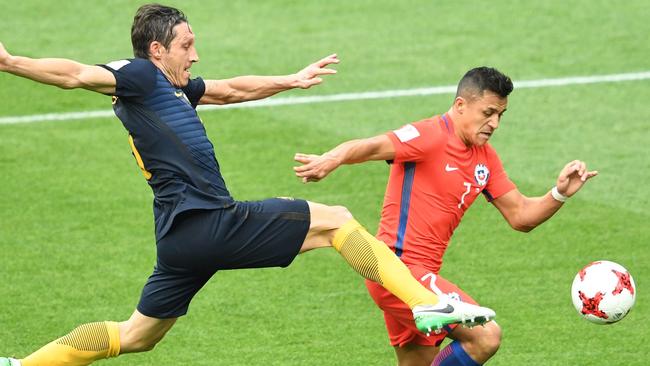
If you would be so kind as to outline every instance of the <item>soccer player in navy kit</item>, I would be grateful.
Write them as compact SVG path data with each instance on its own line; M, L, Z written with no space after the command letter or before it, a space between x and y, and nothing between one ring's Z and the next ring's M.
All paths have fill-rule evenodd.
M199 60L194 44L194 34L183 13L176 9L150 3L138 9L132 27L132 41L135 58L91 66L64 59L34 59L10 55L0 42L0 70L43 83L65 88L82 88L112 96L114 110L128 132L133 155L154 193L155 234L157 245L157 263L143 290L137 308L128 321L86 323L21 360L0 358L0 365L87 365L96 360L153 349L180 316L186 314L191 299L218 269L287 267L298 253L317 248L333 246L355 270L368 279L379 283L411 307L419 329L426 332L439 329L450 323L482 324L495 317L490 309L448 299L441 301L412 277L408 270L390 250L361 227L344 207L324 205L297 199L274 199L252 202L235 201L226 188L212 145L195 110L197 104L226 104L264 98L292 88L307 88L321 83L323 75L336 73L328 65L339 62L336 55L329 56L292 75L280 76L246 76L223 80L191 79L190 67Z

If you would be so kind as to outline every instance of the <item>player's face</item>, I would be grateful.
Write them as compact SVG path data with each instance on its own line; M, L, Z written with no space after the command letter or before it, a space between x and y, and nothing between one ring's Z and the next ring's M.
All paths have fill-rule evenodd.
M507 98L502 98L497 94L490 91L485 91L482 96L469 100L463 99L458 106L462 108L462 118L460 137L467 146L482 146L488 141L499 125L500 119L507 108Z
M162 49L161 65L165 74L173 85L179 87L183 87L187 85L191 74L189 70L193 63L198 62L199 58L195 46L195 37L188 23L181 23L172 28L175 35L168 49Z

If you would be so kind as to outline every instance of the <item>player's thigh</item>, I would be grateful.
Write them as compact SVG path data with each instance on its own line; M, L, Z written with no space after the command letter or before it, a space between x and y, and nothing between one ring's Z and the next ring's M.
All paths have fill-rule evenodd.
M354 217L345 206L330 206L318 203L308 201L310 213L310 223L309 230L300 251L301 252L317 248L331 246L336 230Z
M417 279L427 288L437 295L446 295L456 300L478 305L478 303L468 294L463 291L460 287L437 274L431 272L421 267L415 266L409 266L409 268L416 279Z
M399 346L394 347L399 366L430 366L438 352L439 348L435 346L428 346L410 343L401 347Z
M146 316L135 310L131 317L126 321L119 323L120 341L120 354L146 351L153 348L164 336L175 323L178 318L160 319Z
M288 266L299 252L307 236L311 222L310 207L305 200L287 198L273 198L260 201L237 202L235 208L225 216L228 218L221 223L218 243L215 247L216 261L219 269L282 267Z
M229 269L283 267L288 266L298 253L309 231L310 221L309 205L304 200L284 198L274 198L258 201L238 201L233 206L219 210L194 210L180 215L175 219L171 231L157 242L159 266L179 272L187 272L194 274L212 275L216 270Z

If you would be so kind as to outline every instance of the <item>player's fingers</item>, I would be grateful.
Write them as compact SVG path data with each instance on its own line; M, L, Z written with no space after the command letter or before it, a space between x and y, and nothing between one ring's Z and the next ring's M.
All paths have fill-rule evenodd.
M317 69L314 74L316 75L335 74L337 73L337 70L326 68L319 68L321 69Z
M586 168L586 163L582 161L581 160L578 164L578 174L581 176L585 176Z
M575 172L580 170L581 162L576 160L576 161L573 162L572 169Z
M330 64L338 64L340 61L337 56L337 54L332 54L316 62L315 64L320 68L324 67Z
M314 182L318 182L319 180L318 178L311 176L309 177L304 177L303 179L303 183Z
M309 181L314 178L315 174L314 176L313 172L308 172L310 173L296 173L296 177L297 177L304 181L306 180Z
M574 172L575 172L575 161L571 161L565 165L561 171L559 176L558 179L563 180L568 179L569 176Z
M304 164L300 166L297 166L293 167L294 171L298 174L299 173L304 176L305 174L306 176L311 169L312 171L313 164L309 163L310 164Z
M297 153L296 153L293 155L296 157L303 157L314 158L320 156L316 154Z
M314 156L312 156L304 154L296 154L294 157L294 161L296 161L304 164L307 163L308 163L314 160Z
M303 165L293 166L295 167L293 167L295 171L299 171L303 172L309 169L313 166L313 161L308 159L301 160L297 160L297 159L295 160Z
M310 86L316 85L322 83L323 79L319 77L315 77L315 78L310 79L307 84L307 88L312 87Z
M576 161L575 160L568 163L563 167L562 172L566 174L569 174L574 166Z

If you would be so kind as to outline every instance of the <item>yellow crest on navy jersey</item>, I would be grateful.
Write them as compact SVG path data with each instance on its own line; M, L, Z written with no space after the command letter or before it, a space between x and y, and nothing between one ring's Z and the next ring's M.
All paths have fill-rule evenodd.
M189 100L182 90L176 90L174 93L177 98L181 98L187 103L191 105L190 101Z

